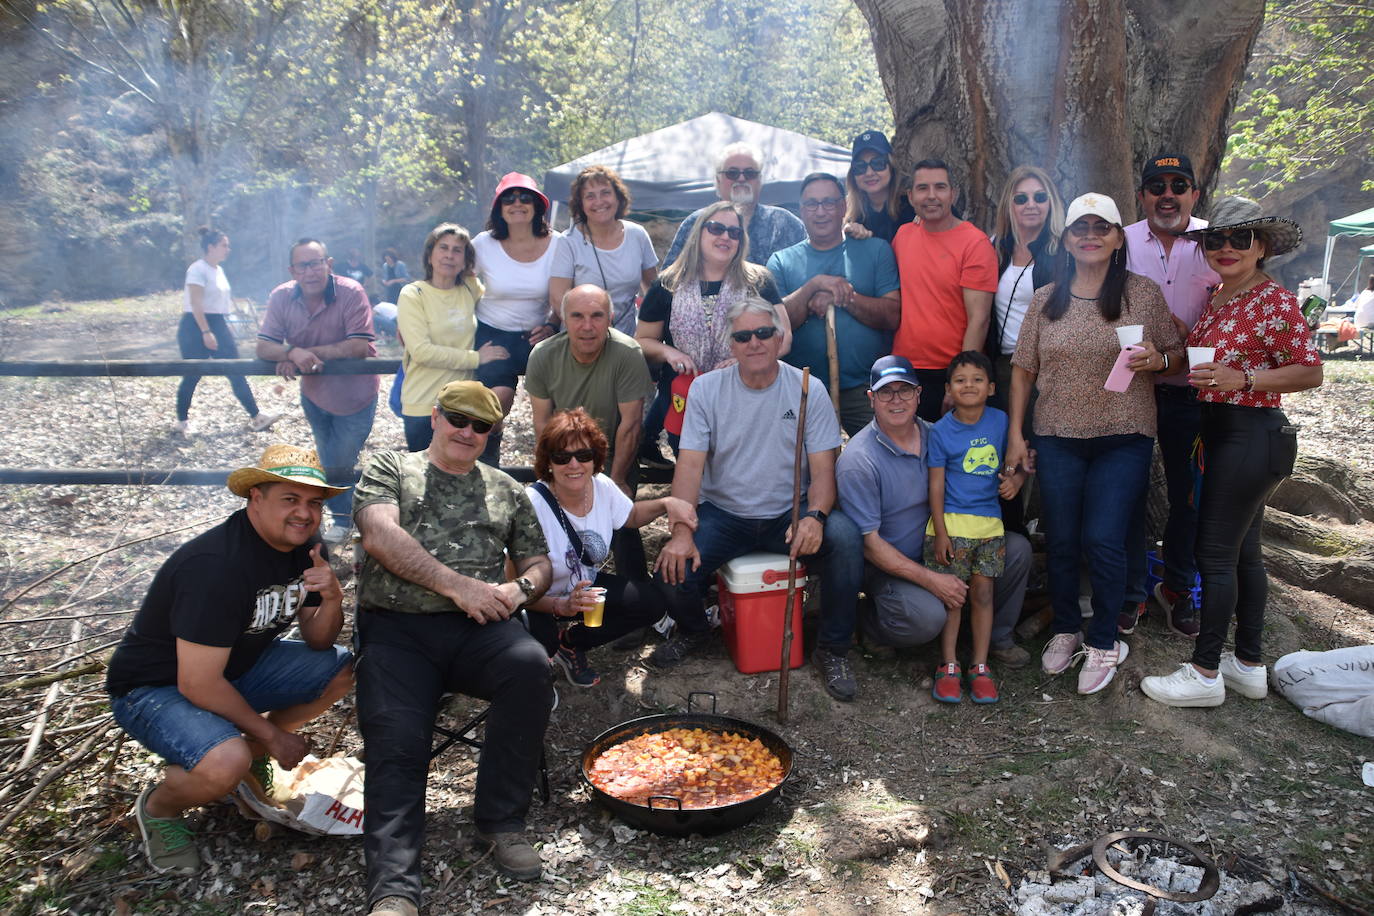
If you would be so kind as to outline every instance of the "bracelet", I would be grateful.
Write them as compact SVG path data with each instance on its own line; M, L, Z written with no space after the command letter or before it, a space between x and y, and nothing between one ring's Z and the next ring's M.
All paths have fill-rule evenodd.
M1251 392L1254 390L1255 380L1255 370L1249 369L1244 371L1245 383L1242 391L1247 392Z
M1170 365L1170 361L1168 353L1162 353L1163 365L1161 372L1168 372Z

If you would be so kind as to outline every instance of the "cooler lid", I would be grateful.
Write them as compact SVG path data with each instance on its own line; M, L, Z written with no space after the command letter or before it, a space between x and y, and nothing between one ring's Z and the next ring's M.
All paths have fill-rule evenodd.
M735 594L777 589L786 590L789 559L787 555L764 552L754 552L737 557L720 566L719 574L727 589ZM800 561L797 566L797 583L800 587L806 583L806 568Z

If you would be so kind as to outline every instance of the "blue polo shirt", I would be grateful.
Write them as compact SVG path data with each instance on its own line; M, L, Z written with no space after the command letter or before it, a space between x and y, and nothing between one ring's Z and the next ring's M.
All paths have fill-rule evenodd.
M849 281L857 293L869 297L880 297L901 288L898 268L890 245L880 238L872 237L864 240L847 239L832 249L818 250L807 240L774 253L767 264L781 295L785 298L816 275L842 276ZM860 322L846 309L836 308L837 355L840 362L840 389L866 387L870 368L875 360L892 352L892 332L872 328ZM829 374L824 317L811 316L794 332L792 347L785 360L798 368L809 366L814 377L828 384Z
M839 504L844 513L853 520L864 536L875 531L910 560L921 564L926 525L930 515L927 460L932 427L926 420L916 418L921 434L921 453L915 454L902 449L872 421L850 439L837 461L836 474Z

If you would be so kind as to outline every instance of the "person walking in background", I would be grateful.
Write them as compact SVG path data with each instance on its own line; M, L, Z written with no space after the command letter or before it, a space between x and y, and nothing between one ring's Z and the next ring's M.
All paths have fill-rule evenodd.
M473 238L472 245L477 257L477 272L486 291L476 309L478 322L476 340L478 348L490 343L507 350L507 357L480 365L476 377L498 396L504 415L509 414L520 378L524 373L532 346L556 332L557 328L547 321L549 282L557 248L547 220L549 201L531 177L511 171L502 177L496 189L485 231ZM494 466L499 464L502 427L499 423L486 439L486 451L480 460Z
M364 261L360 249L354 248L349 250L344 264L340 270L340 274L353 280L366 289L368 280L374 275L373 271Z
M607 291L611 298L615 315L614 328L629 336L634 337L638 314L637 300L656 280L658 259L647 231L640 224L624 220L631 201L628 189L615 171L605 166L595 165L582 170L572 183L568 202L573 225L559 237L548 290L550 316L547 322L557 328L563 295L575 286L594 284Z
M455 223L440 223L426 237L423 252L425 279L408 284L402 291L396 316L403 347L402 417L408 451L427 449L433 437L432 412L437 393L450 381L472 378L479 365L509 356L505 349L490 342L474 350L476 326L475 310L483 288L473 272L474 262L468 231Z
M229 238L222 231L202 226L198 231L204 255L189 266L185 277L182 315L177 333L177 342L183 359L238 359L239 355L235 339L226 319L233 309L230 283L221 265L231 251ZM251 430L266 431L280 418L280 414L261 414L247 379L242 375L229 375L232 391L249 416ZM189 374L183 376L177 390L176 405L177 421L173 430L182 437L192 433L189 412L194 392L202 376Z
M850 167L846 176L847 202L844 231L850 238L863 239L875 236L890 243L899 227L915 219L915 212L908 197L903 191L892 160L890 143L884 134L878 131L865 131L854 138Z
M387 248L383 255L383 263L381 273L381 280L383 287L383 300L389 302L397 304L400 292L406 283L410 282L410 276L406 264L400 260L395 248Z
M1323 368L1295 296L1263 272L1266 259L1294 250L1302 241L1301 227L1289 220L1265 215L1255 202L1232 197L1225 208L1217 207L1211 227L1188 232L1185 239L1202 245L1207 261L1222 281L1189 334L1188 346L1212 349L1212 357L1193 365L1188 377L1200 400L1202 484L1197 512L1196 559L1203 585L1199 633L1190 660L1171 675L1142 678L1141 689L1149 697L1168 706L1193 707L1221 705L1229 690L1257 700L1268 694L1262 639L1268 580L1261 547L1266 498L1292 471L1297 453L1297 432L1281 409L1281 394L1307 390L1323 384ZM1236 621L1234 654L1222 652L1233 617Z
M304 237L290 247L288 263L293 280L278 286L269 297L256 348L257 358L277 362L277 373L288 380L300 377L302 409L310 426L331 487L352 487L357 459L372 429L380 381L376 374L321 375L327 360L368 358L376 355L371 310L366 293L357 282L332 274L332 261L323 242ZM333 522L323 536L330 544L342 541L352 528L352 492L345 490L327 500Z

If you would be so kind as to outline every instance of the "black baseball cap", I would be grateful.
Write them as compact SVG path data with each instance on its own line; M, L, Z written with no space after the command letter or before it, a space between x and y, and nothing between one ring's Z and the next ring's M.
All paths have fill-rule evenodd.
M1163 175L1176 174L1187 178L1190 183L1197 185L1190 159L1182 153L1160 153L1148 160L1142 171L1140 183L1142 186L1152 179Z
M854 138L851 156L852 160L857 159L860 153L866 150L872 150L882 155L891 155L891 146L885 135L879 131L865 131Z
M878 359L871 368L869 390L876 391L889 383L898 382L904 382L919 387L920 381L911 363L904 357L896 355L889 355Z

